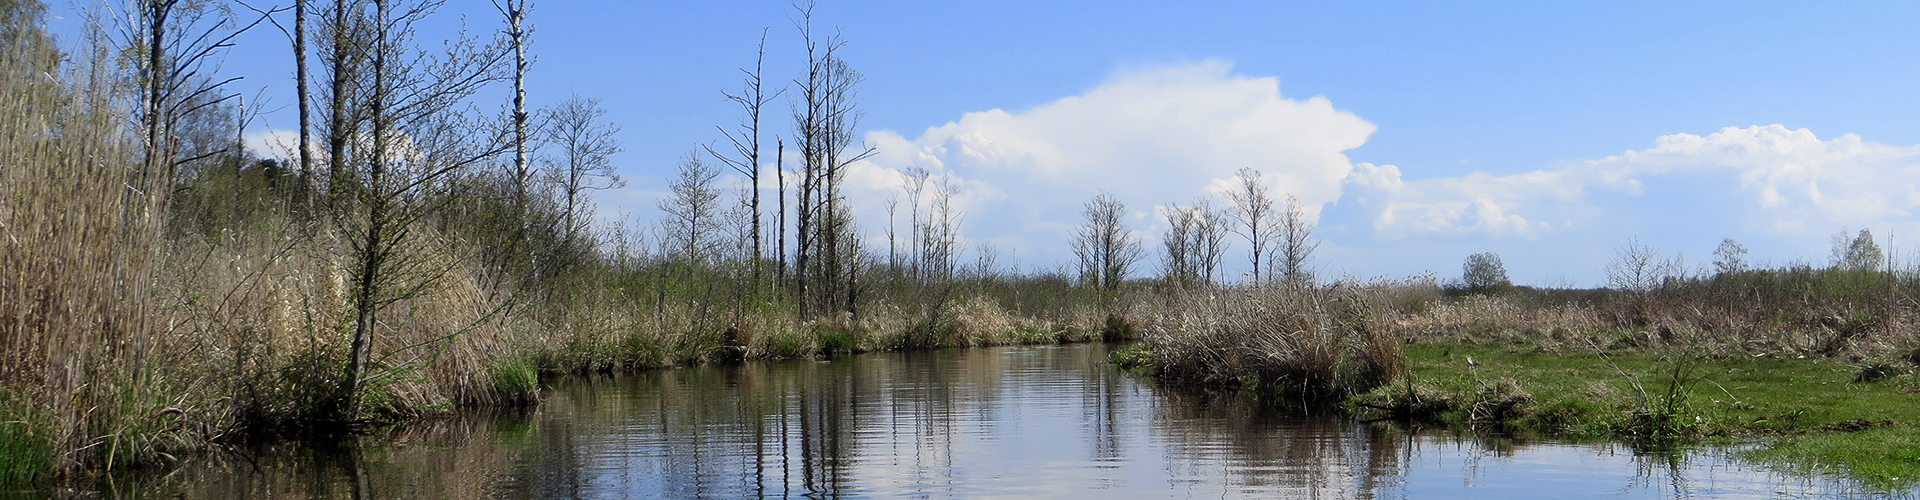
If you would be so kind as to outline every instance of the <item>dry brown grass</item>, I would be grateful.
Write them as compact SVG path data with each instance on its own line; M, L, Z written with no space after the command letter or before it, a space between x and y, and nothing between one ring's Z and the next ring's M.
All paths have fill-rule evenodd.
M34 425L24 433L58 451L56 466L65 470L96 462L108 464L169 447L170 414L160 414L181 379L169 373L155 353L166 344L151 334L156 328L151 287L159 256L157 187L125 167L136 163L118 130L119 116L103 88L48 85L50 75L20 64L16 53L0 59L0 135L0 275L0 387Z
M1514 296L1470 296L1433 303L1420 313L1401 316L1391 326L1401 335L1413 340L1477 343L1499 342L1529 345L1542 351L1643 350L1653 351L1680 350L1711 357L1742 356L1768 357L1835 357L1847 359L1898 358L1920 347L1920 330L1908 300L1873 303L1846 302L1815 296L1785 304L1731 302L1706 294L1671 293L1662 295L1626 296L1599 303L1537 304Z
M1594 307L1584 304L1539 307L1523 305L1509 298L1479 295L1473 295L1454 301L1438 301L1428 306L1420 313L1400 316L1391 326L1399 335L1421 341L1458 341L1473 342L1506 341L1534 343L1545 349L1554 350L1572 347L1584 348L1591 340L1586 336L1610 324Z
M1399 340L1389 327L1400 314L1394 303L1396 283L1341 282L1323 286L1237 288L1189 293L1153 299L1142 336L1158 373L1173 379L1205 383L1277 388L1303 397L1327 396L1363 391L1400 373L1405 363Z
M124 114L114 104L114 89L103 86L49 84L49 75L0 67L0 152L0 347L0 399L31 426L9 426L10 436L44 444L55 470L107 469L165 461L251 423L297 417L313 409L317 390L338 374L348 296L341 243L325 228L297 227L287 217L249 222L269 230L167 239L165 211L172 183L157 176L141 176L133 146L119 132ZM388 310L375 346L377 399L388 413L412 414L460 405L487 405L525 395L503 393L489 375L498 361L524 349L526 332L500 315L501 295L485 288L455 242L428 234L413 249L418 274L434 277L420 293Z

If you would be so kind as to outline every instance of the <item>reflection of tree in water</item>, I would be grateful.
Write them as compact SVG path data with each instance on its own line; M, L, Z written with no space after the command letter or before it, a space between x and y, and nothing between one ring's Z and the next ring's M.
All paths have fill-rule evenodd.
M1024 494L1056 496L1097 491L1298 498L1358 498L1412 496L1408 474L1428 475L1434 466L1460 473L1466 488L1499 473L1528 443L1496 434L1416 430L1264 405L1232 393L1161 387L1108 366L1101 346L965 350L670 370L618 377L556 381L544 404L528 413L436 420L357 440L285 444L197 461L178 472L109 487L115 498L462 498L805 497ZM1685 496L1716 480L1677 455L1637 455L1638 474L1621 491ZM1595 444L1593 451L1603 456L1630 453L1624 445Z
M206 455L178 470L125 482L106 481L101 488L115 498L212 498L283 499L343 498L358 499L393 498L481 498L499 496L497 480L516 464L512 446L498 438L511 435L516 417L508 416L430 420L361 437L315 437L247 446Z
M907 481L929 484L951 479L952 443L958 422L994 411L985 401L993 397L1003 369L995 356L962 352L859 356L826 362L802 361L660 371L616 378L617 383L593 382L568 383L552 392L540 411L538 444L526 452L509 488L526 497L573 496L842 496L855 483L852 472L863 447L893 447L893 456L910 458Z
M1393 435L1379 432L1353 420L1296 408L1275 408L1232 393L1170 389L1158 391L1154 417L1156 440L1167 443L1170 463L1177 473L1192 477L1219 476L1231 492L1236 485L1243 494L1279 495L1302 498L1369 498L1380 488L1401 483L1405 472L1407 441Z

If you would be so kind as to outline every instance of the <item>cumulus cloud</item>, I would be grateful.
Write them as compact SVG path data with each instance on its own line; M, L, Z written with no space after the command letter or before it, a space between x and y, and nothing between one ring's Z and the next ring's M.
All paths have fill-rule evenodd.
M1352 203L1372 207L1373 229L1378 236L1392 238L1425 235L1453 236L1476 233L1494 236L1519 236L1533 238L1555 226L1542 219L1549 206L1579 198L1581 185L1567 182L1565 173L1538 171L1518 175L1498 176L1478 172L1461 177L1406 181L1397 166L1360 163L1345 182L1354 189L1348 195Z
M850 184L865 184L869 196L883 197L898 185L900 172L919 167L960 184L959 205L968 212L967 233L1030 247L1012 249L1048 261L1066 255L1066 229L1078 224L1079 205L1104 190L1128 202L1143 226L1151 222L1155 204L1184 203L1218 188L1241 167L1261 169L1277 194L1292 194L1313 211L1340 198L1342 183L1354 166L1343 152L1364 144L1376 126L1320 97L1299 99L1283 96L1278 78L1236 75L1227 61L1211 60L1188 64L1147 67L1120 72L1092 90L1020 111L992 110L968 113L956 121L930 128L912 139L893 131L877 131L866 136L879 153L850 176Z
M1503 176L1479 172L1459 177L1407 180L1396 166L1361 163L1345 181L1350 201L1370 217L1376 237L1389 239L1425 235L1467 235L1538 238L1553 231L1602 229L1640 204L1655 203L1678 211L1687 206L1722 205L1738 220L1700 221L1721 231L1744 224L1782 235L1805 237L1826 234L1841 226L1916 229L1913 216L1920 208L1920 190L1913 181L1920 172L1920 146L1901 147L1865 141L1852 133L1824 141L1807 129L1790 129L1778 124L1743 128L1729 127L1705 136L1681 133L1656 138L1653 147L1598 159L1569 162L1559 167ZM1661 199L1648 199L1648 192L1658 190ZM1669 199L1675 195L1693 199Z
M1911 225L1920 200L1913 178L1920 173L1920 146L1898 146L1866 141L1850 133L1824 142L1808 129L1790 129L1778 124L1743 128L1729 127L1709 135L1676 134L1660 137L1652 148L1587 162L1581 167L1596 170L1602 182L1631 188L1690 171L1723 173L1746 195L1746 205L1767 217L1771 231L1786 234L1806 234L1832 232L1832 226L1874 226Z

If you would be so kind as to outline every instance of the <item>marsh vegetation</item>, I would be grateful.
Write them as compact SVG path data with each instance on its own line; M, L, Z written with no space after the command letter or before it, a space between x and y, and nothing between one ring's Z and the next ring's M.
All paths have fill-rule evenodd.
M1128 224L1126 201L1105 193L1087 202L1073 236L1074 262L1054 269L1010 270L990 245L967 249L952 177L908 171L885 221L856 221L843 187L848 167L874 152L856 141L860 73L838 54L845 41L814 28L810 6L796 5L792 38L805 49L805 72L779 91L768 87L757 58L739 90L724 94L746 118L723 129L727 147L699 147L682 158L654 223L595 222L589 192L621 185L611 162L617 129L592 97L574 96L549 109L527 110L523 80L530 66L525 2L502 4L499 36L451 36L443 47L415 39L441 3L415 0L334 0L259 11L238 3L139 0L63 49L44 30L45 6L32 0L0 3L0 228L0 483L25 484L132 468L173 466L208 447L271 434L358 433L390 423L541 402L542 387L556 377L737 361L945 347L1136 340L1113 358L1169 382L1234 387L1283 401L1343 405L1382 419L1629 440L1655 448L1719 436L1792 436L1764 456L1826 460L1869 478L1913 477L1914 465L1869 443L1913 438L1908 414L1920 353L1915 307L1920 273L1889 265L1868 233L1838 239L1832 265L1753 269L1730 240L1711 270L1694 272L1634 242L1621 250L1603 290L1513 287L1494 253L1470 256L1461 279L1366 280L1313 275L1314 227L1296 199L1268 192L1259 169L1242 169L1226 196L1162 208L1168 231L1151 250ZM207 62L243 30L285 25L299 66L299 145L286 157L264 157L241 144L250 111ZM779 94L793 100L788 128L774 133L766 107ZM750 179L745 189L721 186L723 168ZM1249 263L1229 267L1227 250L1239 244Z

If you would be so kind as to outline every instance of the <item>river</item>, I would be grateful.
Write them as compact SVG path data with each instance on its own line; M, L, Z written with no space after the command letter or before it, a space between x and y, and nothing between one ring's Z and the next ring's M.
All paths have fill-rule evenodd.
M657 371L612 377L562 379L546 390L542 406L523 413L439 420L339 443L282 444L199 459L166 475L104 484L106 496L125 498L401 498L900 498L1794 498L1851 496L1847 484L1774 472L1738 460L1731 449L1704 448L1677 455L1641 455L1622 444L1541 441L1367 424L1336 413L1303 411L1228 394L1160 386L1106 364L1106 346L1093 344L865 354L824 360L793 360Z

